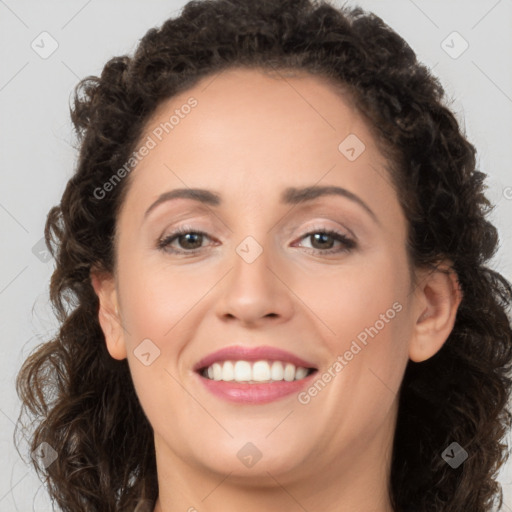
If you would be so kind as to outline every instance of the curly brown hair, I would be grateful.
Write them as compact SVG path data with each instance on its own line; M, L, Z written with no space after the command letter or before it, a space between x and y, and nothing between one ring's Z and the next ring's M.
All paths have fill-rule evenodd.
M389 487L390 500L396 512L459 511L485 512L503 501L496 474L509 455L503 441L512 419L507 404L511 389L512 334L509 310L512 299L512 286L502 275L485 265L498 248L497 230L486 218L492 206L485 196L484 174L476 169L475 147L469 143L445 102L443 88L406 43L378 17L359 8L337 7L315 0L214 0L189 2L178 17L146 32L133 56L119 56L108 61L99 77L87 77L76 86L71 116L80 141L79 161L59 204L49 212L45 230L46 242L57 263L50 284L50 297L61 327L54 339L37 347L23 365L17 379L17 391L23 403L18 428L27 414L31 419L31 450L47 441L58 453L58 459L43 472L50 494L62 511L133 511L140 499L156 500L158 490L153 432L136 395L127 362L110 358L98 319L99 303L89 277L92 267L112 272L115 265L114 236L117 216L126 193L128 180L124 180L100 201L94 192L128 161L157 105L206 77L234 67L254 67L269 71L300 70L326 78L349 92L362 116L367 120L382 151L394 165L390 174L408 223L408 253L412 267L434 267L445 258L453 263L463 294L453 330L439 353L423 363L408 362L401 388ZM458 469L452 469L440 455L455 439L470 455Z

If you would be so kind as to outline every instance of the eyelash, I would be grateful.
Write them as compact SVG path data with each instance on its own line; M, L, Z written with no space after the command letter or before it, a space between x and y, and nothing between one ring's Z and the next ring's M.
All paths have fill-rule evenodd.
M333 230L327 230L320 227L315 227L315 228L302 236L300 240L311 236L315 234L321 234L334 237L333 238L344 246L340 249L330 249L326 250L318 249L310 249L309 251L315 254L339 254L349 252L357 246L356 242L343 234ZM183 226L170 234L158 240L157 248L165 252L173 254L184 254L193 255L202 249L202 247L190 250L178 250L169 248L171 243L175 240L184 235L189 234L201 235L205 237L209 238L208 234L202 231L193 229L188 226Z

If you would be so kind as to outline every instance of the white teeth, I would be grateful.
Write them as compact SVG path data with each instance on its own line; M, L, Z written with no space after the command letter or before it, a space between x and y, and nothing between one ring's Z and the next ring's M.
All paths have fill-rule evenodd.
M237 361L234 366L234 380L239 382L244 381L250 381L252 377L251 366L249 362L245 361Z
M222 376L223 372L222 367L219 363L214 363L213 366L213 379L219 381L217 380L222 380Z
M233 363L230 361L225 361L223 365L222 376L222 380L226 381L230 381L234 380L235 376L234 367Z
M284 370L284 380L289 382L294 380L295 378L295 367L292 363L287 363Z
M270 380L271 374L269 364L265 361L258 361L253 364L252 371L252 376L253 380L260 382Z
M307 376L308 372L307 368L299 367L296 369L295 378L297 380L301 379Z
M271 376L272 380L277 380L275 381L283 380L284 376L284 371L282 363L278 361L274 361L272 364L271 371Z
M305 378L309 373L308 369L303 367L297 367L291 363L284 363L280 361L272 361L262 360L251 362L240 360L238 361L226 361L214 363L203 371L202 375L212 380L232 381L253 383L285 380L289 382Z

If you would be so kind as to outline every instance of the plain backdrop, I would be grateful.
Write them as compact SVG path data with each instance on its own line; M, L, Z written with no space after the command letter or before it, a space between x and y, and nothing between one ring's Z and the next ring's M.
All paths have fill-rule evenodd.
M32 469L20 459L13 445L13 430L20 406L14 388L15 375L27 354L38 343L48 340L56 326L48 301L47 289L54 264L40 248L46 214L58 202L74 167L76 157L69 115L69 100L74 86L82 77L100 74L103 66L112 56L130 53L147 30L178 14L185 2L181 0L45 0L0 0L0 222L2 245L0 253L0 309L1 313L0 362L1 395L0 412L0 511L47 511L51 509L44 490ZM444 86L458 119L478 151L479 168L488 174L489 197L496 206L492 218L500 232L501 246L491 265L512 281L512 176L510 168L512 155L512 2L507 0L362 0L348 3L373 11L408 41L420 60L432 69ZM505 504L502 510L512 511L512 464L507 464L498 477L504 488Z

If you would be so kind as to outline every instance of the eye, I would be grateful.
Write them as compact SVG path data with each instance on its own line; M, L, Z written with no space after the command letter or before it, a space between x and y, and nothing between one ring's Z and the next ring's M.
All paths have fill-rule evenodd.
M316 228L303 236L301 239L310 239L313 252L327 254L347 252L356 247L356 242L345 235L334 230L327 230L320 228ZM333 247L336 242L339 244L337 248Z
M186 226L178 229L172 233L162 238L158 242L158 248L164 251L172 253L194 253L201 248L204 237L209 238L205 232L194 230ZM178 248L172 245L175 241L178 244Z
M210 239L207 233L183 226L172 233L160 239L156 245L159 249L169 253L182 254L193 254L203 248L203 243L205 238ZM310 238L312 252L316 253L329 254L347 252L356 247L356 242L345 235L334 230L330 230L321 228L317 228L302 236L300 240L306 239ZM338 247L334 247L337 242Z

